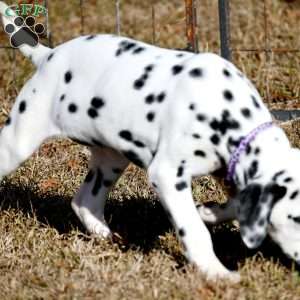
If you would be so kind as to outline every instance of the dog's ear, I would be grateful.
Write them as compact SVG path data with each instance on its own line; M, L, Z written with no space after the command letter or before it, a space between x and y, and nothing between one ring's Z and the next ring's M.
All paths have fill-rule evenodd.
M272 207L280 199L286 194L286 187L275 184L264 186L257 184L251 184L241 191L239 195L237 196L238 204L237 216L240 224L241 237L248 248L255 248L261 245L267 233L267 229Z

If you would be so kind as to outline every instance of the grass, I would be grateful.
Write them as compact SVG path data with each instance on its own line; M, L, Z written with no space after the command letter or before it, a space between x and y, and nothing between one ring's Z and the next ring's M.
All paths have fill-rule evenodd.
M106 210L106 219L112 229L121 237L112 241L103 241L86 233L71 210L70 202L86 172L89 154L85 148L64 140L52 140L45 144L20 168L0 184L0 299L221 299L300 299L300 278L297 268L281 254L279 250L269 239L256 251L249 251L242 243L236 228L230 224L210 228L217 254L227 267L240 270L243 282L235 285L220 280L215 284L205 281L193 266L189 266L182 255L180 246L156 196L146 183L146 176L143 171L131 165L111 192ZM268 57L264 54L238 52L233 54L235 63L252 79L271 108L299 107L299 54L272 54ZM232 12L232 39L234 48L248 48L264 46L262 1L254 0L245 1L231 0ZM33 71L32 66L16 51L16 61L11 50L0 50L0 123L4 124L18 91ZM277 0L273 1L267 0L269 17L270 41L272 47L299 48L299 26L295 26L299 20L300 8L297 1L290 4ZM154 1L156 9L156 40L159 45L175 48L185 48L184 7L182 0ZM78 1L62 1L49 1L51 28L55 45L80 34L82 30ZM122 14L122 33L148 42L152 41L151 8L148 1L126 0L121 2ZM84 33L113 32L115 27L113 1L105 0L97 1L84 1ZM202 0L199 12L200 46L202 50L218 51L219 45L217 14L217 1ZM205 176L192 182L195 202L224 201L225 197L219 186L209 177ZM300 121L282 124L294 146L300 147ZM0 34L0 44L8 44L6 35Z

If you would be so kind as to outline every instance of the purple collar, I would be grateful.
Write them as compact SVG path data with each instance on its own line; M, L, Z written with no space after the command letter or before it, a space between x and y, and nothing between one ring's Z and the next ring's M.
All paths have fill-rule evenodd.
M226 177L226 181L231 182L233 178L235 172L236 166L242 153L246 150L247 146L254 140L259 133L269 128L274 125L273 122L267 122L260 125L254 129L240 141L239 145L233 153L230 158L229 165L228 163L228 168Z

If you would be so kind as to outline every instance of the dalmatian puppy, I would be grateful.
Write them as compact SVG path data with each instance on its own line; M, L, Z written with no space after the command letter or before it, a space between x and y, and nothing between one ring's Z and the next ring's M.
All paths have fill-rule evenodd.
M89 232L107 238L111 233L104 219L104 209L107 193L130 161L147 170L149 178L175 228L188 260L193 263L210 279L222 277L238 281L239 275L226 269L215 255L210 234L204 222L213 223L234 219L239 220L241 236L246 245L251 248L258 247L268 233L288 256L299 262L300 256L300 151L292 148L283 130L273 124L271 116L254 87L233 64L212 53L195 54L161 48L127 38L110 35L91 35L77 38L52 49L39 44L35 47L24 45L20 48L21 52L35 64L37 70L20 92L0 136L0 177L12 172L40 146L49 137L67 137L90 147L92 153L88 174L72 202L72 207L78 217ZM193 177L227 170L227 179L237 191L225 207L213 206L202 206L197 210L192 198L191 181ZM13 17L2 16L4 25L13 24ZM0 11L2 15L8 7L0 1Z

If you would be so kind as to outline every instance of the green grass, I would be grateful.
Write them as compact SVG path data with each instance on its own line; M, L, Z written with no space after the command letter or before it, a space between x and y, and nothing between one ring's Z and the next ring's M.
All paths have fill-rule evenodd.
M70 201L85 176L89 154L85 148L63 140L52 140L45 144L20 168L0 184L0 299L221 299L300 299L300 278L295 266L283 256L275 245L268 239L258 251L250 251L242 244L238 230L231 224L210 228L217 254L227 267L240 270L242 277L241 283L234 285L220 280L215 284L205 281L195 268L187 263L182 254L180 246L156 196L147 184L145 172L131 165L111 192L106 209L106 220L117 235L114 241L104 241L87 234L71 210ZM299 107L299 54L272 54L267 62L265 54L245 53L234 53L234 61L254 82L271 108ZM263 9L262 0L231 0L232 10L232 41L235 48L263 47L264 40L262 15ZM33 71L32 66L16 51L16 63L11 51L0 49L0 124L4 123L19 90ZM272 1L268 0L271 41L273 47L299 48L299 29L298 22L300 11L297 1L291 4L278 0ZM165 1L154 1L157 15L156 36L158 45L182 49L186 44L185 36L184 1L179 0ZM49 1L51 26L55 45L79 35L82 29L78 1L53 1ZM122 33L148 42L152 42L151 9L149 1L125 0L121 4ZM114 32L114 8L112 0L84 1L84 33ZM217 52L219 48L217 0L202 0L199 12L199 32L201 49ZM195 202L216 201L225 201L225 194L212 178L206 176L193 181L193 190ZM294 145L300 147L300 121L282 124ZM0 44L8 44L7 36L0 34Z

